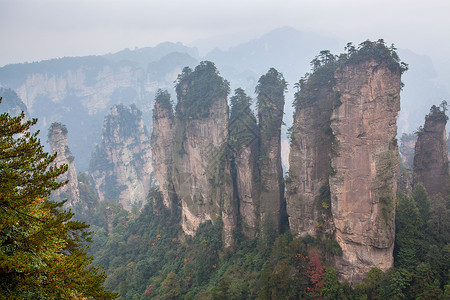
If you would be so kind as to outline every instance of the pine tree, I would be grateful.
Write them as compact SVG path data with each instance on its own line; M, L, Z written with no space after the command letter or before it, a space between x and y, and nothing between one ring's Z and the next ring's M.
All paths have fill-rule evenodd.
M39 139L38 132L32 133L31 127L36 124L37 119L24 121L25 116L23 112L18 117L12 117L5 113L0 115L0 299L80 299L93 297L111 300L115 295L104 290L102 286L104 275L98 272L97 268L90 266L91 258L87 256L84 242L89 240L88 234L85 230L89 225L71 220L73 213L61 209L63 203L56 203L49 200L50 193L67 183L57 181L58 176L67 171L67 165L53 166L56 155L50 155L44 151Z

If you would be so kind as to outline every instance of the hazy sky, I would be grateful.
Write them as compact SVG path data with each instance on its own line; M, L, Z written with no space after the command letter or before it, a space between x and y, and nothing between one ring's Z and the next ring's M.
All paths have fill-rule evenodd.
M383 38L389 43L394 42L398 48L408 48L420 54L426 54L432 57L438 71L450 73L450 64L447 56L450 51L450 0L287 0L230 0L226 1L204 0L75 0L0 0L0 35L2 42L0 49L0 66L10 63L41 60L56 57L101 54L118 51L125 48L152 46L164 41L180 41L188 45L197 40L222 35L237 34L241 32L264 33L277 27L290 26L302 31L313 31L337 37L343 41L352 41L358 43L368 38L373 39Z

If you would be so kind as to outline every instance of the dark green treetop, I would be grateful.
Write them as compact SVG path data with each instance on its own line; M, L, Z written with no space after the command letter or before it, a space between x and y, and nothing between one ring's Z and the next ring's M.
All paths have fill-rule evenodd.
M178 98L178 102L176 108L178 116L195 119L208 117L211 105L219 98L226 98L230 90L229 82L222 78L214 64L209 61L203 61L193 70L186 66L176 80L176 90Z

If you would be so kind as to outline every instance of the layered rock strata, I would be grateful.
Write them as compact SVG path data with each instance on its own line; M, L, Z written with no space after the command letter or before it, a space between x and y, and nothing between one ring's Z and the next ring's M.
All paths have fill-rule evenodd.
M52 123L49 129L48 138L51 153L57 153L57 157L53 163L57 165L67 164L69 168L67 172L59 176L58 180L63 181L69 180L67 184L52 193L52 197L57 201L67 200L64 206L71 207L79 203L80 199L78 188L77 174L74 163L74 158L68 146L68 141L67 137L68 133L66 126L60 123Z
M166 92L159 91L155 100L155 105L153 111L153 129L151 139L151 145L153 161L153 166L156 180L163 197L163 202L166 207L172 209L176 203L176 196L173 185L172 178L172 170L173 166L172 161L172 156L174 145L175 127L175 119L172 105L170 101L170 95Z
M145 202L145 198L151 186L153 174L152 159L150 145L150 138L143 124L142 117L142 113L133 105L128 108L122 105L116 105L112 107L110 115L105 117L101 143L97 148L92 157L89 172L100 200L101 201L107 200L120 203L124 209L131 210L133 206L140 208Z
M331 119L331 126L334 136L332 162L332 173L330 177L331 206L337 241L342 249L343 255L337 258L336 268L341 278L353 283L360 282L371 268L376 267L384 271L393 266L394 229L396 182L395 178L398 168L397 127L396 122L400 108L401 71L397 64L393 66L384 61L366 58L354 61L350 60L338 69L335 74L336 84L334 88L339 95L340 105L334 109Z
M425 123L423 130L419 131L417 141L415 146L414 167L414 184L422 183L426 189L429 195L435 195L440 193L445 196L448 193L449 187L448 152L446 142L446 131L445 127L447 122L447 115L437 107L433 106L430 113L426 116Z

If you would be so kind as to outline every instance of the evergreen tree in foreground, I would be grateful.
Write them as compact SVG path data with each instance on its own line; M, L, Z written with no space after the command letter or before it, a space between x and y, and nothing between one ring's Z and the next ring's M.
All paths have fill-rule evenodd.
M24 121L24 113L14 118L5 113L0 115L0 299L82 299L91 298L111 299L117 296L103 289L104 275L99 273L97 268L90 266L91 259L87 254L82 242L90 240L85 229L89 226L81 222L71 221L73 214L60 208L63 204L49 201L50 192L66 184L66 182L57 182L57 177L67 171L67 165L50 166L57 156L44 152L36 133L30 131L31 126L36 125L37 119Z

